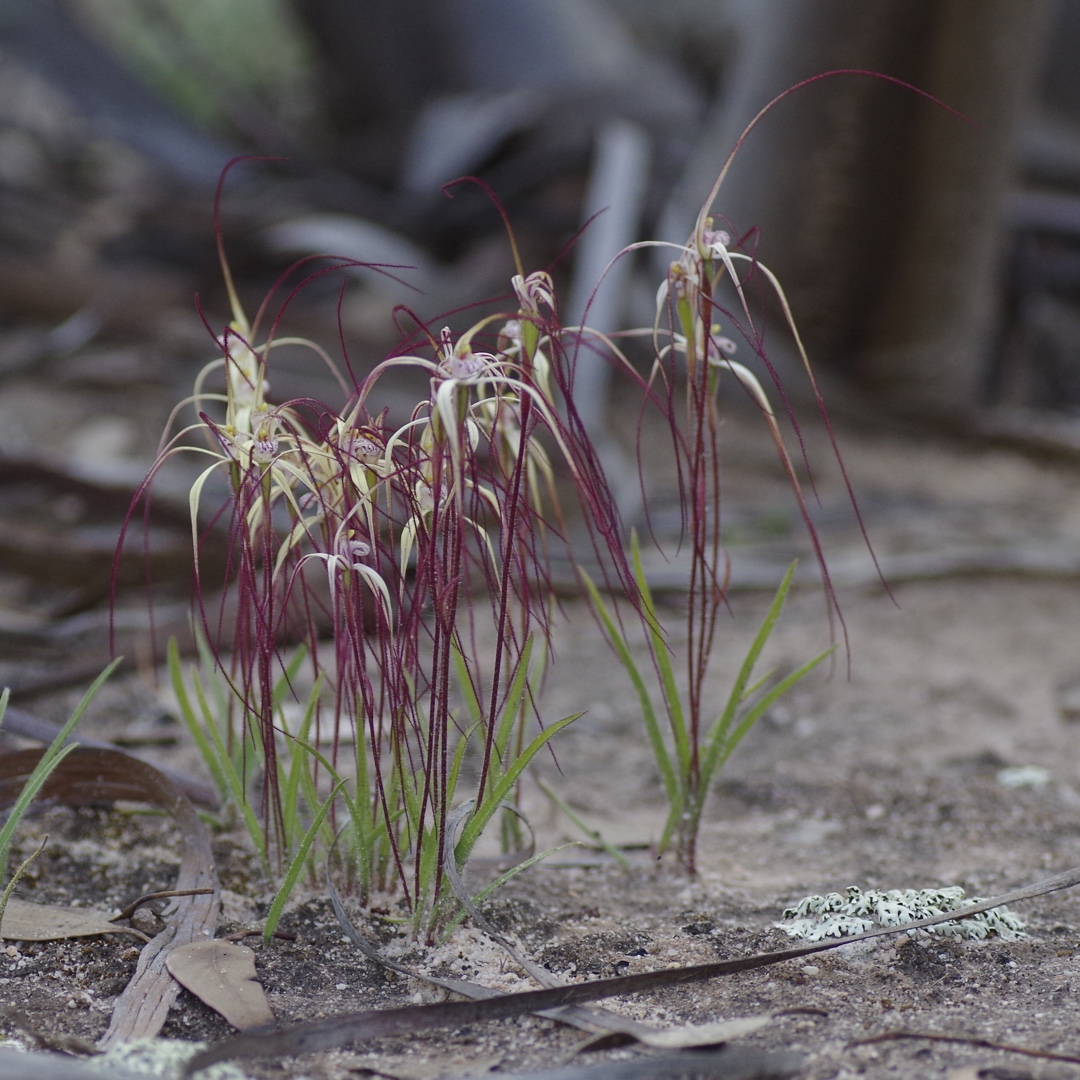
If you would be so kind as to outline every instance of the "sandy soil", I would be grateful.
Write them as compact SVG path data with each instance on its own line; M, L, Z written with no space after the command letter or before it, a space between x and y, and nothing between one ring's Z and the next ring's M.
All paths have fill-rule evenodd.
M519 878L488 903L487 911L535 960L567 979L640 971L786 947L790 939L775 927L783 909L806 894L845 889L963 886L970 895L994 895L1080 864L1080 728L1070 687L1080 681L1075 558L1080 542L1080 477L1071 466L1035 462L1012 452L845 425L839 435L868 528L891 584L891 600L878 583L822 440L811 446L822 504L814 512L836 576L846 642L831 673L809 678L753 730L716 785L702 833L699 878L691 882L649 850L662 822L663 796L637 714L634 693L577 602L569 600L544 709L552 716L587 709L535 771L611 842L627 845L634 869L627 873L594 849L571 848ZM1016 908L1029 924L1024 940L887 939L712 982L613 1002L611 1008L660 1026L777 1013L770 1024L735 1042L741 1048L791 1056L778 1073L754 1057L744 1076L1065 1078L1080 1075L1080 1046L1075 999L1080 895L1066 891ZM583 1033L532 1017L373 1043L331 1053L250 1066L260 1076L435 1078L631 1062L645 1054L640 1048L581 1052ZM105 809L50 809L28 823L18 842L23 852L45 831L51 842L21 890L28 899L120 907L140 891L168 886L176 868L167 824ZM0 1028L28 1047L32 1032L98 1038L138 953L130 940L10 943L0 953ZM301 896L282 924L293 938L257 948L257 970L280 1022L427 998L420 984L376 970L344 941L327 900L315 891ZM766 443L746 419L731 420L728 489L735 581L777 580L790 555L806 551ZM400 962L512 990L529 985L509 960L475 930L465 930L435 954L407 953ZM226 894L221 933L258 923L268 898L236 834L221 833L214 846ZM822 598L808 573L806 587L794 594L770 648L771 663L789 668L830 643ZM104 692L88 718L86 732L113 736L155 712L154 696L144 676L129 676ZM717 697L768 602L764 591L737 591L718 654ZM164 1036L215 1040L229 1034L226 1023L184 991L170 1015ZM579 836L530 779L523 803L542 845ZM61 717L78 691L33 701L41 714ZM1009 786L1004 769L1034 765L1029 786ZM678 597L667 603L678 648ZM159 753L192 765L182 746ZM363 912L351 911L359 924L379 930ZM970 1043L898 1035L967 1038Z

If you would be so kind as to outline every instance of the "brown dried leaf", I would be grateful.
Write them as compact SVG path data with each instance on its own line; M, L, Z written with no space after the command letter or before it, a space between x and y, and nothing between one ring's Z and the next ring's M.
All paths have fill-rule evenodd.
M207 1005L219 1013L234 1027L241 1031L250 1031L273 1024L275 1020L264 991L256 976L253 951L246 946L221 940L213 940L180 946L170 951L166 959L166 966L170 974L182 985Z
M189 895L179 896L166 916L167 926L142 948L133 978L117 1000L108 1029L98 1044L104 1047L157 1035L180 988L165 968L166 954L175 946L212 938L217 916L215 867L209 837L190 801L170 779L148 764L118 750L79 747L61 760L42 788L39 797L76 805L112 800L143 801L160 807L172 816L181 837L181 861L174 888ZM26 750L0 756L0 805L14 800L42 755L42 750Z
M753 1033L775 1021L772 1014L761 1015L700 1024L688 1024L670 1029L636 1033L638 1041L652 1047L671 1050L718 1046Z
M138 931L112 923L107 913L90 908L73 908L31 903L13 897L8 900L0 927L0 939L26 941L48 941L108 934L128 934L146 942L148 937Z

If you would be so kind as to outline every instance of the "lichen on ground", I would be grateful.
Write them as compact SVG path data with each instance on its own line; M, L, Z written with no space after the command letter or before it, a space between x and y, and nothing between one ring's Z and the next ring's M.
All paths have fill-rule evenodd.
M793 907L783 910L783 921L775 925L789 934L811 942L857 935L878 927L897 926L976 904L984 898L968 898L962 886L952 886L935 889L880 890L874 889L865 891L850 885L843 894L834 892L806 897ZM1004 906L926 928L926 932L959 939L981 940L995 934L1006 941L1024 936L1025 922Z

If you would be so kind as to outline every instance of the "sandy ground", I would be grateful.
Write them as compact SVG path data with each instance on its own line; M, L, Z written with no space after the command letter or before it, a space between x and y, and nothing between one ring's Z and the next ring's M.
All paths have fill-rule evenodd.
M633 972L785 947L789 940L775 925L784 907L813 892L962 885L970 895L994 895L1080 864L1080 713L1069 689L1080 682L1077 624L1080 476L1073 466L1032 461L1013 452L845 424L839 434L866 524L891 585L891 598L878 583L823 439L811 444L821 504L813 510L834 571L843 618L834 670L812 675L753 730L717 782L702 828L699 879L690 882L649 848L662 822L663 799L630 686L577 601L569 600L543 708L549 717L586 709L535 770L593 827L629 852L629 873L587 847L560 852L498 893L486 909L531 957L565 979ZM615 1001L610 1007L659 1026L783 1013L735 1046L789 1056L779 1073L754 1056L744 1076L1065 1078L1080 1075L1080 1065L1046 1055L1080 1056L1075 997L1080 896L1068 891L1018 906L1030 930L1023 940L888 939L695 986ZM416 1079L632 1062L641 1049L579 1051L586 1036L548 1020L529 1018L371 1043L343 1051L251 1066L260 1076L391 1076ZM52 808L25 826L20 851L46 831L51 843L22 888L28 899L120 906L146 887L168 887L175 861L165 825L107 811ZM131 941L113 939L9 944L0 958L0 1026L26 1046L30 1031L98 1037L138 955ZM258 973L281 1022L426 997L419 984L376 970L344 942L325 896L304 894L283 922L293 940L256 947ZM730 421L728 494L735 584L777 579L792 554L811 564L766 442L746 417ZM509 959L475 930L466 930L436 954L406 953L402 963L515 990L528 986ZM824 603L808 571L769 647L769 663L789 668L830 644ZM235 834L215 838L218 867L227 890L222 932L259 921L268 896ZM101 695L85 730L107 736L125 730L156 706L145 676L129 676ZM736 591L717 655L716 700L768 603L765 591ZM166 1037L218 1039L228 1025L184 991L163 1030ZM529 778L523 804L542 845L581 837ZM34 700L35 711L58 718L79 692ZM664 602L678 651L678 596ZM1026 786L1010 786L1008 769L1028 766ZM161 753L191 765L183 747Z

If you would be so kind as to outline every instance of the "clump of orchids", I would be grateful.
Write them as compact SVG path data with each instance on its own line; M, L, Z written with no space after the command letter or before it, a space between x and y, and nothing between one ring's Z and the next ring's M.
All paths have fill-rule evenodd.
M782 307L827 430L827 418L783 291L773 274L720 228L711 210L735 151L716 180L686 244L642 243L672 253L651 326L632 333L652 344L646 369L626 356L619 340L560 324L552 280L545 272L525 273L515 244L510 308L458 331L415 323L420 349L402 348L350 383L320 346L276 335L291 292L263 336L268 300L250 322L236 297L218 228L219 254L232 309L229 327L213 336L221 355L203 370L188 401L198 420L163 443L158 462L190 449L210 459L191 487L190 501L205 662L190 694L174 657L173 678L180 707L224 793L239 807L269 871L288 860L285 890L319 838L327 851L340 851L363 898L389 889L403 899L416 931L431 933L448 919L456 874L487 825L498 815L508 849L520 839L511 805L524 769L573 716L541 723L534 692L552 641L551 549L568 537L555 488L573 490L603 582L589 579L581 552L565 551L635 689L669 809L656 846L695 873L699 832L712 780L760 715L827 656L829 649L777 681L754 673L793 580L788 570L723 702L709 689L731 573L721 534L721 392L733 386L755 404L774 439L821 570L830 619L839 617L822 554L781 428L785 415L800 442L798 424L764 348L746 291L763 283ZM572 385L577 353L587 346L605 354L665 419L678 481L688 565L684 640L675 651L650 592L635 535L627 547L591 434L574 407ZM305 347L336 374L343 401L336 407L308 398L272 403L267 372L275 347ZM406 416L395 416L374 404L381 384L401 369L424 373L428 390ZM206 582L199 572L199 547L222 542L201 511L212 489L223 499L214 523L228 520L226 581ZM637 621L645 626L647 662L639 660L624 629ZM298 286L344 265L339 259L315 270ZM750 358L736 361L736 335L750 348ZM200 681L209 666L218 679L212 693ZM306 664L312 688L305 698L299 677ZM261 815L248 804L257 789ZM189 446L197 430L205 445Z
M328 354L313 343L259 332L267 305L249 322L241 307L222 251L222 268L232 308L231 324L214 337L221 355L200 372L193 393L173 414L192 407L199 419L164 442L155 469L172 454L194 452L209 460L189 489L201 626L220 683L216 699L196 684L211 767L226 774L224 756L251 753L261 769L261 816L248 820L268 868L309 849L303 821L346 826L339 842L361 895L391 890L403 897L417 930L438 926L447 908L446 860L462 864L487 824L506 806L526 765L573 716L542 724L535 714L533 688L547 653L552 603L548 547L564 535L551 454L583 504L587 522L614 543L619 561L615 509L591 448L574 423L554 290L548 274L518 272L511 280L515 309L484 318L459 334L419 330L425 349L390 356L350 387ZM268 372L275 347L304 346L337 374L345 403L339 410L310 399L271 403ZM222 497L228 525L228 580L209 582L199 572L198 551L222 533L208 528L203 508L211 492ZM404 418L372 405L381 381L401 367L426 373L429 391ZM298 732L284 718L305 666L315 685ZM468 799L473 808L457 836L449 835L448 811ZM245 783L232 783L234 797L247 798Z

